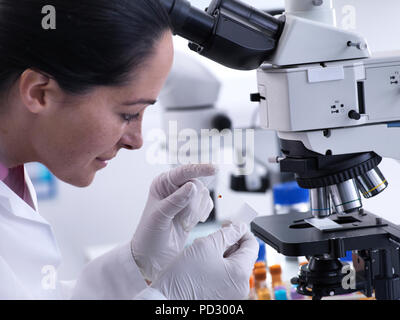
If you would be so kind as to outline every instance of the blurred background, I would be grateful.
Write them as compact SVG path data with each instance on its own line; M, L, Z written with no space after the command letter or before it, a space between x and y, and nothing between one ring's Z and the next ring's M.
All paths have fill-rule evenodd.
M82 189L70 186L56 179L43 167L37 164L29 164L28 169L39 194L39 211L52 225L57 238L64 261L59 271L59 278L64 280L75 279L84 265L91 259L116 245L130 240L138 223L147 199L148 189L153 179L162 172L171 169L168 164L153 163L149 159L159 143L161 149L165 146L154 138L154 130L164 130L164 118L163 105L159 103L148 108L145 114L143 125L144 146L141 150L133 151L121 150L117 158L110 162L107 168L98 173L94 182L90 187ZM400 4L398 0L334 0L338 27L357 31L366 37L373 52L393 50L400 50L400 22L398 15ZM202 64L220 83L221 87L215 107L229 118L233 128L246 128L254 126L254 118L257 113L257 104L249 100L249 93L257 92L256 71L246 72L231 70L216 64L190 51L185 40L175 37L175 48ZM230 189L231 175L237 168L232 164L221 164L218 179L214 187L215 191L216 220L212 226L217 226L219 222L235 214L238 207L245 202L255 209L259 215L272 214L272 198L271 191L252 193L234 191ZM397 197L400 193L400 165L393 160L385 158L380 168L389 181L389 188L381 195L363 202L365 208L400 225L400 215L397 211ZM273 132L266 132L256 136L256 147L254 151L258 159L267 163L267 157L276 155L277 149ZM283 9L284 0L245 0L253 6L264 10ZM203 9L209 4L210 0L191 0L192 4ZM193 124L198 119L193 116ZM196 85L191 89L196 92ZM190 72L190 64L186 68ZM271 171L278 170L272 167Z

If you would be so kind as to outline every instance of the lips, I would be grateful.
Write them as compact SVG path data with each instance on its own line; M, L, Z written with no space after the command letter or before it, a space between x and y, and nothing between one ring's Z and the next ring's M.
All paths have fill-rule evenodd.
M95 158L98 160L103 162L107 162L111 160L113 158Z
M99 157L95 159L105 162L107 162L113 159L114 157L115 159L115 154L114 156L108 157Z
M101 168L105 168L108 164L108 162L114 158L116 156L112 156L110 157L100 157L96 158L96 162L100 165Z

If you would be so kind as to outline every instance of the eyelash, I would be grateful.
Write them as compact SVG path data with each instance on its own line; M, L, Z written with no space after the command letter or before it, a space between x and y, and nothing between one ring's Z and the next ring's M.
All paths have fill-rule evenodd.
M121 114L122 119L126 122L129 123L132 121L137 120L139 118L140 114L138 113L136 114Z

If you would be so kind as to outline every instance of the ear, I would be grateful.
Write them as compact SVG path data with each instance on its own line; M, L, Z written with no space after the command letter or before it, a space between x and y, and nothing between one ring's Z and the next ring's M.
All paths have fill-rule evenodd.
M49 103L50 101L49 97L57 91L55 90L59 90L57 83L48 76L44 74L38 72L31 69L27 69L21 74L19 81L19 91L21 99L24 104L29 111L36 114L40 113L48 109Z

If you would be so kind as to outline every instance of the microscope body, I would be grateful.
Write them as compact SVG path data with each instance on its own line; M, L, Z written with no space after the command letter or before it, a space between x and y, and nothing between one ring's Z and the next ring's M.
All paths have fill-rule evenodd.
M252 222L252 231L282 254L290 256L307 256L309 263L301 267L298 276L292 279L299 293L317 298L360 291L369 297L374 294L377 299L400 299L400 227L362 209L362 196L367 199L376 195L386 189L388 182L378 168L382 156L400 160L400 150L388 142L397 140L400 136L400 52L388 52L370 57L366 40L348 40L347 44L351 50L359 51L361 57L348 59L341 51L346 49L338 44L344 39L337 42L333 51L336 58L331 60L324 50L318 51L326 59L312 58L313 63L307 63L307 59L294 63L288 57L284 63L265 64L257 70L261 124L263 128L278 131L283 157L277 159L283 172L294 173L299 186L310 190L310 212L308 216L293 214L277 217L259 217ZM355 271L353 287L346 284L348 265L340 260L349 251L353 251L353 263ZM274 56L283 57L278 46ZM312 49L312 42L304 50ZM332 45L341 37L333 38ZM285 30L279 43L283 42ZM307 41L312 41L314 37L309 37Z
M323 154L329 149L334 154L343 154L355 152L375 151L385 157L400 159L400 150L396 150L383 143L390 137L396 140L396 135L400 133L397 129L400 118L400 51L376 55L372 58L357 60L348 60L336 62L300 65L287 68L277 68L270 65L266 65L259 68L257 73L260 98L260 108L261 126L266 129L277 130L282 139L291 139L295 138L303 142L308 149Z
M376 299L400 299L400 228L392 223L365 211L362 207L361 195L367 199L377 195L387 188L388 182L378 168L383 156L400 160L400 150L389 143L400 138L400 52L371 57L367 41L358 34L336 28L332 0L285 0L286 12L277 19L236 0L213 0L205 12L195 11L186 0L162 0L172 19L175 33L191 41L189 47L204 56L231 68L242 70L257 69L258 93L251 97L260 103L261 126L278 132L283 156L275 158L283 172L293 173L300 187L310 189L310 211L308 215L296 214L257 217L251 224L252 231L261 239L281 253L288 256L307 256L309 263L301 268L298 276L292 280L298 285L298 292L319 299L325 296L361 291L368 297L375 291ZM345 286L347 265L338 260L353 250L353 261L356 271L356 286Z

